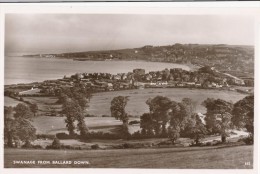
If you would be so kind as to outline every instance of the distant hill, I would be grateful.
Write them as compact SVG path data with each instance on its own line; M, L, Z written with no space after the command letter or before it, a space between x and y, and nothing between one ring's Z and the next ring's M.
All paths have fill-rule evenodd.
M161 46L156 46L148 45L138 48L123 49L117 50L96 51L78 52L56 54L28 55L25 56L38 57L47 57L66 58L73 59L77 61L96 60L100 61L107 60L142 60L146 61L167 62L187 64L191 64L205 66L213 66L220 71L229 71L233 73L239 73L243 72L244 76L246 72L248 76L252 76L254 65L254 46L234 45L229 45L221 44L217 45L197 44L179 44L177 43L173 45Z

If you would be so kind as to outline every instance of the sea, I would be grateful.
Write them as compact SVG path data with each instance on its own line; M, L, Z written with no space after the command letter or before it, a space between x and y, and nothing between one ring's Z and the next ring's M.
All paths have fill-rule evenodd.
M95 72L116 74L119 73L123 73L132 72L136 68L143 68L146 72L153 71L160 71L166 68L181 68L187 70L191 70L190 66L182 64L167 63L159 62L133 61L76 61L72 59L50 58L45 58L10 56L11 57L6 56L4 64L4 81L5 85L24 83L39 82L46 80L50 80L62 78L65 76L70 76L76 73L95 73Z

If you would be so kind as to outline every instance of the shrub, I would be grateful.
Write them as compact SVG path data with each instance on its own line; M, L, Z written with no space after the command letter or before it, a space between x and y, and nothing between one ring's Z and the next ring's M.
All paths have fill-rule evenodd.
M190 145L190 147L203 146L203 143L199 142L200 143L196 143L194 140Z
M37 139L52 139L52 141L55 137L55 135L45 134L38 134L36 135Z
M172 142L170 141L164 141L160 142L157 144L158 146L163 145L172 145Z
M72 139L73 137L65 133L57 133L56 136L58 139Z
M122 144L122 147L125 148L138 148L145 147L145 144L143 143L126 143Z
M123 144L123 148L134 148L133 144L125 143Z
M141 122L137 120L132 120L134 121L130 121L129 124L129 125L138 124Z
M61 144L59 139L57 138L55 138L52 143L52 145L51 145L53 149L60 149L61 148Z
M213 142L206 142L205 146L212 146L213 144Z
M237 141L241 142L241 141L247 144L248 145L252 145L254 143L253 138L253 136L248 136L248 137L240 139Z
M101 132L90 132L90 134L89 132L85 138L80 138L83 139L87 139L85 140L94 139L120 139L121 137L120 135L116 134L107 133Z
M120 145L116 145L112 146L112 148L117 149L123 149L124 148L122 144L118 144Z
M32 148L33 146L29 140L26 140L25 144L22 145L22 148Z
M89 114L86 114L85 117L97 117L97 116Z
M100 148L98 144L95 144L91 146L91 149L99 149Z
M42 149L44 148L40 145L33 145L33 148L36 149Z
M111 117L108 115L102 115L102 117Z
M53 149L52 146L53 145L48 145L44 148L47 149Z

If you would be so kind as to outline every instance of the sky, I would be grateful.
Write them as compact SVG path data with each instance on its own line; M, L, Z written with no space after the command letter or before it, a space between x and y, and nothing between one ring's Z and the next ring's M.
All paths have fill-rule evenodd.
M254 17L238 15L234 16L230 15L207 15L203 16L199 15L149 15L99 14L7 14L5 18L5 54L22 53L53 53L76 52L98 50L106 50L128 48L135 48L147 45L161 46L164 45L172 45L176 43L189 44L187 43L210 44L252 45L254 45Z

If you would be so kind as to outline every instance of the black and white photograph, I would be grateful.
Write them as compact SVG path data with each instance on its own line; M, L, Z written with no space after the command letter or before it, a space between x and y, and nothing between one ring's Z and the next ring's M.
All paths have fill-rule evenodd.
M211 14L172 14L86 13L4 13L4 69L3 144L4 168L88 168L171 169L254 169L255 127L254 101L255 25L255 19L253 15Z

